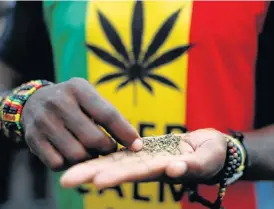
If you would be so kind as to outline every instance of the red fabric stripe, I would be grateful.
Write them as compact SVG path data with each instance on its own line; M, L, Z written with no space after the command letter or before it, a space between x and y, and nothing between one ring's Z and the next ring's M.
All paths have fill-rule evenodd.
M252 129L254 112L254 70L256 58L257 38L259 26L262 22L260 18L265 11L265 2L218 2L218 1L206 2L200 1L193 4L193 10L191 28L190 41L194 46L189 53L189 60L187 96L187 127L190 130L212 127L224 132L229 128L244 131ZM229 209L256 209L256 204L253 184L249 183L239 183L229 187L224 203L225 207ZM205 186L201 188L201 193L206 196L216 199L216 188L205 188ZM197 204L188 203L185 198L182 204L184 209L198 209L205 208Z

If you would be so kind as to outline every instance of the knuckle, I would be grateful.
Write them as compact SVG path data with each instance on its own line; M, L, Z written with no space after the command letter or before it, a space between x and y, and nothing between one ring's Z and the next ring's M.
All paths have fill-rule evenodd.
M104 131L98 130L97 132L97 130L93 132L93 134L81 132L84 133L80 136L81 138L80 140L85 147L91 149L109 150L108 145L111 144L107 142L108 138L103 132Z
M75 96L76 95L80 94L82 95L93 96L96 91L94 88L86 79L78 77L75 77L69 80L70 81L65 82L66 84L66 91L70 93L70 94Z
M59 96L56 95L52 96L53 97L47 99L45 102L46 109L54 109L58 108L59 109L61 107L60 102L62 99L62 97L57 97Z
M54 96L50 99L47 100L45 105L47 110L56 111L57 111L61 113L66 113L67 108L68 108L75 104L75 101L69 96L65 94L61 95L62 94Z
M71 78L70 80L66 82L66 85L70 88L74 88L79 86L80 84L87 83L87 80L83 78L79 77L73 77L75 78Z
M83 78L79 77L74 77L70 79L69 82L73 83L77 83L75 84L82 82L87 82L87 80Z
M35 116L33 120L34 126L36 126L40 128L46 126L47 126L46 118L45 114L41 113L40 113L36 115Z
M110 106L106 106L108 107L105 107L102 114L99 119L100 120L99 122L104 125L106 126L110 125L115 121L118 119L119 115L117 111L116 111L114 107Z
M90 148L94 148L98 147L103 139L103 138L100 134L92 135L82 134L81 139L81 140L85 147Z

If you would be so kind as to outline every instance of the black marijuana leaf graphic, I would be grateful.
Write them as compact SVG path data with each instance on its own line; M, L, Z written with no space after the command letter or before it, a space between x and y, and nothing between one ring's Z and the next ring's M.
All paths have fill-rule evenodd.
M153 89L148 81L153 80L174 89L179 90L179 87L173 82L167 78L156 74L154 71L159 67L167 64L175 60L189 50L192 45L185 45L174 48L160 55L153 59L159 49L167 39L181 11L181 8L175 12L166 19L156 33L153 39L144 53L141 53L144 28L144 8L142 1L136 1L134 8L131 27L132 43L131 42L133 59L130 58L130 54L126 48L116 29L101 11L97 11L99 20L106 37L117 53L120 57L118 58L98 46L87 44L88 49L90 50L103 61L117 68L119 72L108 74L100 78L95 84L96 85L106 83L118 78L125 78L116 88L117 91L121 89L131 82L134 84L134 100L136 104L136 81L139 81L145 89L146 88L153 95Z

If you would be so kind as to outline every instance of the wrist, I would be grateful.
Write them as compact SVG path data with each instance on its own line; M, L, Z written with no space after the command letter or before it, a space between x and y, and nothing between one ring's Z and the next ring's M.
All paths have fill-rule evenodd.
M0 105L1 105L0 110L0 115L1 129L6 137L10 138L15 139L16 142L21 141L23 134L23 129L20 122L21 118L22 111L25 104L32 94L36 92L39 89L45 86L47 86L51 84L52 83L44 80L35 80L26 83L16 88L9 94L4 98L2 98Z
M234 153L234 156L236 156L234 160L237 159L238 161L239 162L235 165L233 166L236 166L236 169L233 175L227 179L227 185L233 184L234 183L240 179L241 179L244 174L245 171L248 163L248 157L247 153L246 148L243 142L244 138L244 135L240 132L235 132L231 131L231 136L229 135L224 134L225 138L234 144L236 149L237 149L237 152Z
M204 198L198 194L197 187L197 183L195 189L190 189L191 193L190 198L192 202L198 202L210 208L221 208L222 201L225 195L226 187L241 178L243 174L245 167L247 163L247 153L245 148L243 144L243 135L240 133L232 132L232 136L226 135L228 134L223 134L223 135L227 142L226 159L223 167L219 173L209 180L201 183L211 185L218 184L219 186L218 194L217 198L214 203L212 203Z

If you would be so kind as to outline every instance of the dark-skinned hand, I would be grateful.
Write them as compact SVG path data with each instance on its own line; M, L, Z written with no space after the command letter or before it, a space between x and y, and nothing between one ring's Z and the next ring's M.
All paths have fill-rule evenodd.
M23 109L21 120L25 135L25 140L29 147L32 153L38 156L45 165L55 170L60 170L64 168L68 165L72 165L85 160L116 151L117 145L116 140L123 145L135 151L141 149L142 145L137 132L129 123L107 100L100 96L93 86L86 80L79 78L74 78L65 82L44 87L36 91L27 101ZM105 133L98 125L104 128L112 137Z

